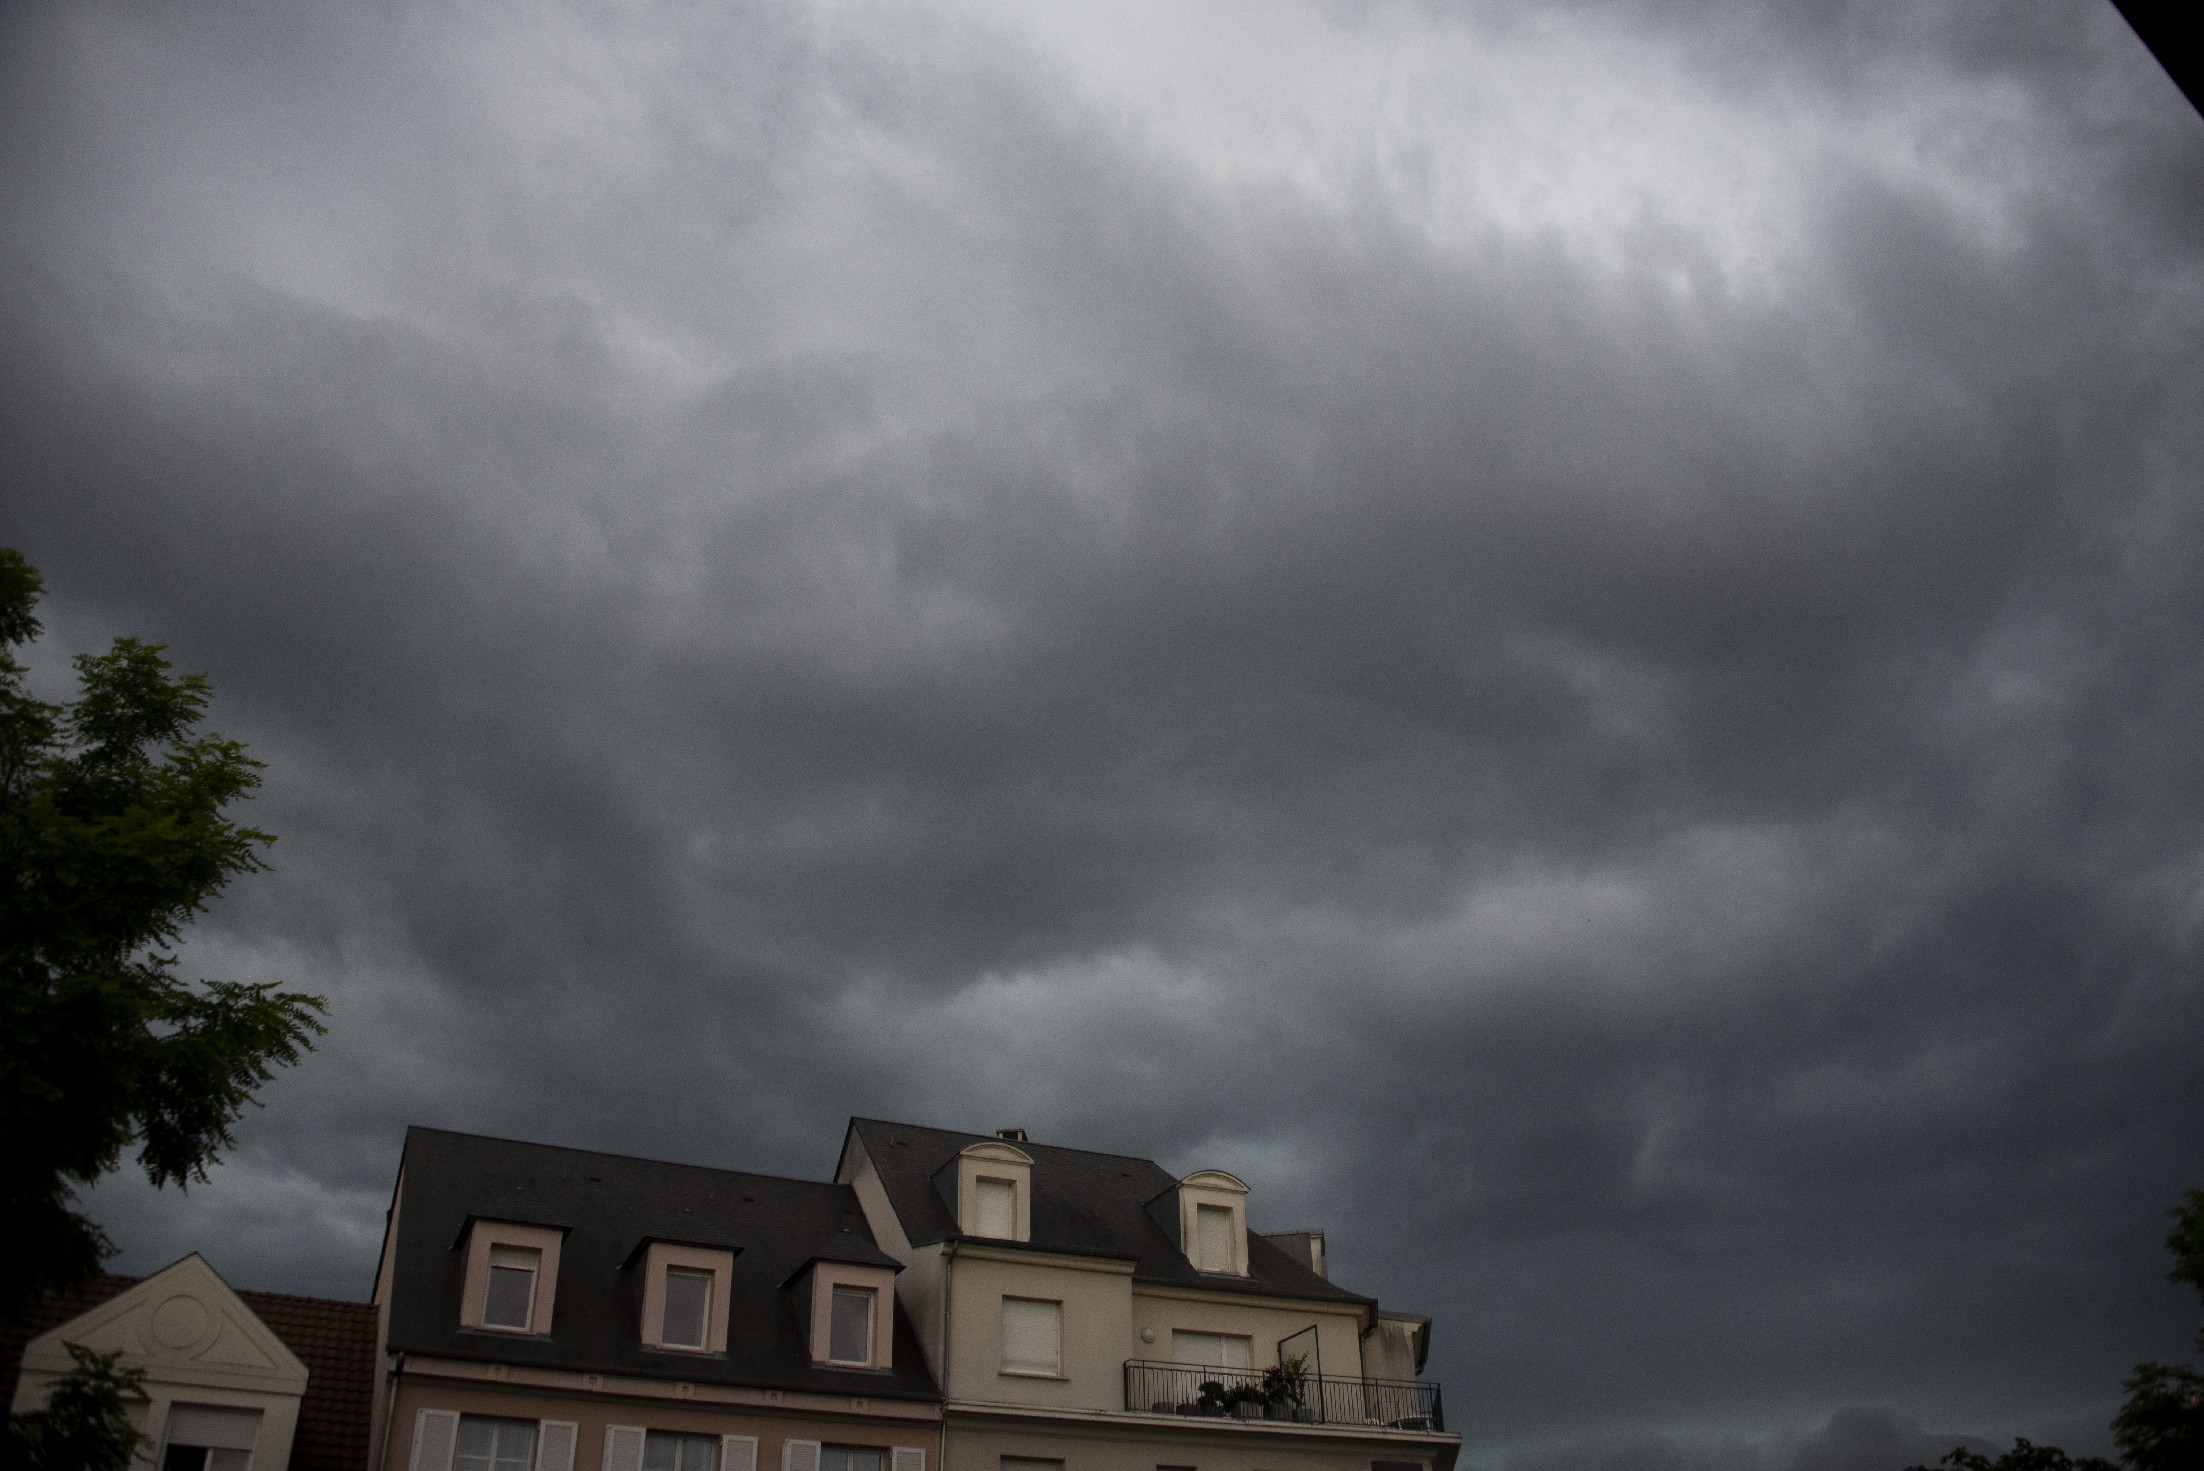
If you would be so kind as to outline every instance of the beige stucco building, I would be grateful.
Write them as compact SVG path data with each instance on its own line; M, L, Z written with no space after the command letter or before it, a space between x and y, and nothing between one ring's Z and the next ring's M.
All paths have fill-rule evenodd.
M847 1131L836 1179L856 1191L877 1243L903 1266L895 1288L944 1397L944 1471L1451 1471L1461 1441L1446 1431L1437 1386L1416 1381L1428 1343L1428 1319L1391 1312L1327 1279L1320 1231L1261 1236L1247 1228L1247 1185L1219 1170L1175 1179L1148 1160L1035 1144L1013 1129L991 1138L860 1118Z

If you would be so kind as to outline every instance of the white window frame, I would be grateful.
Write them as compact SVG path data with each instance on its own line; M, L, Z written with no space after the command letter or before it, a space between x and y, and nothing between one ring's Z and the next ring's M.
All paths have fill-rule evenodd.
M880 1311L880 1294L878 1289L870 1285L841 1282L825 1284L829 1299L827 1358L825 1362L841 1366L868 1367L873 1361L876 1336L877 1316ZM860 1357L853 1359L834 1356L833 1302L844 1295L862 1299L866 1305L863 1353Z

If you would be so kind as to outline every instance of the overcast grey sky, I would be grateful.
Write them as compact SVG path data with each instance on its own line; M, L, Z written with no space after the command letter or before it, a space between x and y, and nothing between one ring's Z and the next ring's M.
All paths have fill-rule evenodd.
M1240 1173L1258 1228L1327 1227L1338 1278L1438 1320L1432 1366L1479 1471L1886 1471L1966 1434L2099 1451L2128 1366L2187 1355L2197 1306L2163 1281L2165 1208L2204 1177L2204 495L2204 125L2107 5L1028 3L22 3L0 12L0 534L47 572L45 687L116 632L167 641L270 771L251 818L281 835L275 873L238 883L191 942L194 971L326 993L332 1032L188 1198L119 1180L91 1199L138 1271L199 1248L237 1285L364 1297L406 1122L821 1177L851 1112L1034 1137Z

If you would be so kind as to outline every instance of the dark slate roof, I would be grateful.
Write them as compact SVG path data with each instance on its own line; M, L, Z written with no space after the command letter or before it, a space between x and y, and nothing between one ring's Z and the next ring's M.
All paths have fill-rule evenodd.
M388 1346L410 1353L642 1376L888 1398L939 1400L909 1321L897 1308L891 1371L814 1368L788 1279L845 1232L877 1252L854 1191L847 1187L412 1127L406 1135ZM551 1333L539 1339L459 1327L463 1230L471 1215L565 1226ZM643 1240L724 1242L734 1251L728 1352L723 1357L644 1348L640 1341L640 1274L629 1264ZM491 1202L510 1214L494 1216L482 1208Z
M376 1314L372 1304L242 1290L237 1295L306 1365L309 1376L293 1441L290 1471L366 1471L375 1364ZM44 1297L23 1321L0 1330L0 1383L11 1397L24 1349L30 1340L60 1326L141 1281L137 1277L103 1274L80 1287Z
M1147 1208L1151 1200L1176 1187L1178 1180L1152 1161L1017 1140L1013 1145L1031 1158L1030 1240L1024 1244L1034 1249L1136 1260L1134 1280L1241 1293L1331 1301L1375 1308L1375 1300L1346 1291L1300 1264L1280 1248L1250 1230L1247 1278L1199 1273ZM872 1161L901 1224L915 1245L961 1237L946 1190L936 1179L965 1147L995 1138L858 1117L849 1124Z

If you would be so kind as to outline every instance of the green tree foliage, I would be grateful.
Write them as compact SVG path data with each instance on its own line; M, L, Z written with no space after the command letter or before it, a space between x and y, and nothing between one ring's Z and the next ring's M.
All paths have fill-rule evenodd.
M2112 1426L2124 1463L2134 1471L2196 1471L2204 1466L2204 1376L2186 1366L2144 1363L2123 1384L2129 1395ZM2165 1241L2176 1262L2168 1280L2194 1287L2204 1297L2204 1190L2190 1189L2174 1212L2176 1225ZM2198 1347L2204 1352L2204 1331L2199 1332Z
M46 1409L11 1416L0 1451L6 1471L126 1471L136 1450L148 1440L128 1420L128 1402L143 1400L143 1370L118 1368L121 1351L98 1355L74 1343L65 1345L75 1364L73 1371L53 1385Z
M211 698L204 676L172 676L161 647L121 637L105 655L77 655L78 700L58 705L33 698L14 652L42 631L32 612L43 581L16 550L0 548L0 1139L0 1219L6 1219L12 1249L0 1252L0 1318L17 1317L42 1290L88 1279L111 1248L99 1227L71 1208L75 1190L117 1167L130 1146L154 1185L189 1184L233 1142L229 1129L274 1066L294 1063L321 1030L322 999L263 986L178 980L173 952L187 924L233 876L259 870L270 835L228 820L223 810L258 787L260 765L236 742L193 732Z
M1952 1471L2118 1471L2111 1463L2096 1457L2072 1458L2060 1448L2047 1446L2039 1447L2023 1438L2016 1439L2012 1448L1994 1460L1983 1454L1963 1447L1956 1448L1941 1459L1938 1465ZM1930 1471L1927 1467L1915 1465L1906 1471Z

